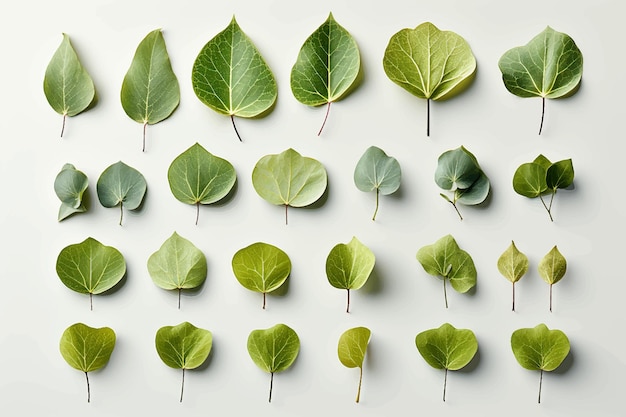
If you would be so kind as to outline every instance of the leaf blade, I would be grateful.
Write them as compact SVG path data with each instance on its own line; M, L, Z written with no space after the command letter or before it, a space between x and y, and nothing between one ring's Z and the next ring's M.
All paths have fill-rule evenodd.
M174 232L162 245L159 249L150 256L147 262L148 271L154 283L161 288L168 290L181 289L190 289L197 288L205 282L207 274L207 263L205 255L191 242Z

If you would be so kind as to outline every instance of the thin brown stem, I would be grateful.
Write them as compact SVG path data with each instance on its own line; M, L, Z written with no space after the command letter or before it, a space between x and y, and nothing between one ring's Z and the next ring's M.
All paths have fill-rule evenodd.
M380 193L379 188L376 188L376 200L375 210L373 215L372 220L375 221L376 217L379 207L379 195Z
M183 368L182 371L182 379L181 386L180 401L182 404L183 398L184 389L185 375L185 368Z
M271 372L270 382L269 395L268 402L270 402L271 403L273 387L274 372Z
M538 135L541 135L544 121L545 109L546 101L545 97L542 97L542 109L540 126Z
M90 310L93 311L93 293L90 292L89 294L90 304Z
M551 208L547 206L541 195L539 195L540 200L542 203L544 207L548 213L551 221L553 222L553 218L551 212Z
M461 221L463 220L463 218L456 204L454 203L456 202L451 201L450 202L454 208Z
M147 123L146 121L143 125L143 137L142 152L145 152L146 139L146 135Z
M120 203L120 216L119 225L122 226L123 218L123 205L124 204Z
M62 127L60 137L62 138L64 133L66 121L67 115L68 114L64 113L62 119Z
M540 372L539 390L538 397L538 403L542 402L541 401L541 393L542 387L543 373L543 369L541 369Z
M196 204L196 214L195 225L198 225L199 217L199 210L200 204L198 201Z
M549 311L552 312L552 302L553 296L552 298L553 290L552 292L553 284L550 284L549 287Z
M443 400L445 403L446 392L447 382L448 368L445 368L444 374L444 378L443 395Z
M85 372L86 381L87 387L87 402L90 403L90 384L88 374L88 372Z
M328 118L330 110L331 104L331 102L329 101L327 106L327 110L321 127L317 135L320 136Z
M427 137L430 136L430 99L427 99L427 127L426 129Z
M513 283L512 286L512 311L515 311L515 283Z
M263 292L263 302L262 309L264 309L265 311L266 307L266 294L267 293Z
M237 129L234 118L234 115L232 115L230 116L232 124L232 125L238 138L241 143L242 141L242 139Z
M347 289L347 302L346 313L349 313L350 303L350 289Z
M360 399L361 389L362 384L363 370L362 366L358 369L360 369L360 371L358 387L356 399L356 403L359 403Z
M288 225L288 204L285 204L285 225Z
M180 311L181 303L181 298L182 288L178 288L178 308Z

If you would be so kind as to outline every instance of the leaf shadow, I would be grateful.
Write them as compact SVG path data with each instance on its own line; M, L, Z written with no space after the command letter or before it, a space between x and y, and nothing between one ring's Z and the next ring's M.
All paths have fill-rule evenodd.
M309 205L301 207L301 208L308 209L317 209L323 206L324 206L328 199L330 184L331 183L327 183L327 186L323 193L318 200L317 200Z
M457 372L461 373L459 374L464 374L472 372L478 368L480 364L481 360L481 351L480 346L479 346L474 356L467 365L460 369L455 372Z
M380 294L384 289L383 281L382 276L379 270L379 266L375 265L368 279L365 284L360 290L363 294L369 295Z
M474 71L469 76L464 79L458 84L443 98L437 99L437 101L444 102L450 99L455 97L468 89L473 83L476 77L478 70L478 64Z
M228 194L221 199L213 203L209 204L209 205L217 207L222 207L230 203L234 198L238 190L239 186L239 178L236 177L234 183L232 187L229 191Z
M269 293L266 294L269 296L284 297L288 295L291 278L291 274L290 274L282 285L273 291Z
M559 376L562 376L569 371L572 367L573 366L575 366L575 356L572 349L570 349L569 353L563 361L552 373Z
M118 283L117 283L111 288L99 294L96 295L100 296L109 296L117 293L125 284L127 280L128 272L128 268L127 270L123 276Z

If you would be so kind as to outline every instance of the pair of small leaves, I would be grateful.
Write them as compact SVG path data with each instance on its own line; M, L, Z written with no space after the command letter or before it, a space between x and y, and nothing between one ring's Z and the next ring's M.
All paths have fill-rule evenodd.
M192 86L196 95L202 103L219 113L230 116L237 137L241 140L234 121L235 116L247 118L259 116L268 111L275 102L277 97L277 85L271 70L249 37L243 32L233 16L229 25L204 46L195 60L192 71Z
M348 368L359 368L359 382L355 401L358 403L360 399L363 371L363 364L366 352L371 336L371 331L365 327L356 327L345 331L340 337L338 344L338 356L341 363Z
M532 162L523 164L518 167L513 176L513 187L516 193L529 198L534 198L539 197L551 220L553 222L552 209L554 197L558 189L564 189L570 187L574 180L574 169L571 159L562 160L553 163L541 154ZM550 194L550 200L547 205L542 195Z
M450 235L446 235L438 240L433 245L427 245L419 249L416 255L417 259L428 274L441 278L443 282L445 306L448 308L446 281L449 281L453 289L460 293L464 293L468 291L476 285L477 274L474 263L470 255L465 251L460 248L454 238Z
M212 347L212 333L208 330L196 327L187 321L175 326L166 326L162 327L157 331L155 339L155 344L157 352L162 361L168 366L175 369L182 369L182 377L180 398L180 402L183 402L183 397L185 377L185 370L197 368L205 362L209 355Z
M436 369L444 369L443 401L445 401L446 396L447 376L448 370L458 370L468 365L475 355L478 349L478 343L475 335L470 329L457 329L449 323L445 323L438 328L427 330L416 335L415 342L416 346L420 354L429 365Z
M365 152L359 160L355 168L354 175L354 181L356 186L360 191L367 192L375 191L376 195L376 202L375 209L372 219L375 221L379 206L379 194L388 195L394 193L399 189L401 181L401 170L399 162L394 158L389 156L381 149L375 146L371 146Z
M528 44L514 48L504 53L498 63L505 86L509 92L519 97L525 98L532 97L542 97L542 113L539 134L542 132L545 110L546 99L554 99L569 96L576 92L582 78L583 60L582 54L571 37L566 34L555 31L549 27L533 38Z
M488 178L480 167L475 156L462 146L461 147L447 151L440 155L438 159L438 163L434 178L438 186L442 189L453 192L451 197L443 193L439 193L444 199L452 204L461 220L463 219L457 207L457 202L466 205L477 205L485 201L490 191L490 183Z
M308 106L319 106L327 104L326 116L318 133L320 135L327 120L331 104L346 95L354 85L360 70L360 53L356 42L346 29L337 23L331 12L326 21L308 37L300 50L296 61L291 71L290 85L294 97L300 102Z
M124 208L131 210L137 210L141 205L147 189L147 184L143 175L136 169L127 165L120 161L106 168L100 176L97 182L97 194L100 202L105 208L120 207L120 217L119 224L122 225Z
M349 243L345 244L341 243L334 246L331 250L326 261L326 272L329 283L335 288L347 290L347 299L346 312L349 312L350 306L350 290L357 290L363 286L367 281L375 265L375 254L355 237L353 237Z
M540 324L533 328L525 328L519 329L513 332L511 338L511 347L514 355L519 364L524 368L530 370L539 370L540 372L538 403L541 403L541 392L543 376L544 371L550 372L559 367L568 355L570 350L570 345L569 340L563 332L555 329L551 330L544 324Z
M383 62L384 71L391 80L415 96L427 100L427 121L426 134L430 136L430 100L441 100L449 98L459 93L472 81L476 68L476 60L467 42L459 35L450 31L441 31L430 22L426 22L413 29L404 29L393 35L384 53Z
M61 336L59 348L62 356L69 365L85 374L87 386L87 402L90 402L91 396L90 385L88 373L102 368L107 364L114 349L116 341L116 335L114 331L108 327L98 328L93 328L81 323L75 323L66 329Z
M87 210L83 201L83 195L88 187L88 181L87 177L83 172L78 170L71 164L65 164L62 169L56 177L54 183L54 189L57 196L61 201L61 205L58 214L58 221L61 221L75 213L81 213Z

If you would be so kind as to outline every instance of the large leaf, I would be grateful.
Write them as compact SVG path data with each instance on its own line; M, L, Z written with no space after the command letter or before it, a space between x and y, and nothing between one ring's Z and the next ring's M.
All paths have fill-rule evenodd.
M83 202L83 195L88 186L88 181L87 177L83 172L78 170L71 164L65 164L62 169L56 177L54 183L54 189L57 196L61 201L61 205L58 214L58 221L62 221L69 216L75 213L85 212L87 210Z
M466 366L474 357L478 349L478 343L476 337L472 331L468 329L457 329L449 323L445 323L438 328L427 330L416 335L415 342L416 346L420 354L429 365L436 369L444 369L443 401L445 401L448 370L458 370Z
M280 249L272 245L262 242L258 242L250 245L237 251L232 259L232 266L233 272L236 278L242 286L252 291L263 293L263 309L265 309L266 303L266 294L275 290L281 286L287 279L291 271L291 263L290 259L286 253Z
M511 346L514 355L519 364L524 368L530 370L540 370L540 377L538 402L541 403L541 391L543 375L544 371L552 371L559 367L569 353L570 347L569 341L566 335L560 330L551 330L544 324L540 324L533 328L524 328L514 331L511 336Z
M561 280L564 276L566 272L567 264L565 257L560 252L555 245L541 260L538 265L538 272L544 281L549 284L549 297L550 299L549 308L552 312L552 286Z
M94 100L95 94L95 89L93 81L79 60L68 35L64 33L62 42L54 54L46 69L43 86L45 95L50 105L55 111L63 116L63 122L61 132L61 138L63 135L67 116L74 116L86 110Z
M199 211L199 206L217 202L227 196L236 182L236 172L231 163L210 153L197 142L172 161L168 171L168 180L171 191L177 200L187 204L196 205L196 224L198 223Z
M319 106L327 103L326 117L318 133L320 135L324 127L332 103L342 98L356 81L360 68L360 55L358 47L354 39L345 28L338 24L330 12L326 21L309 36L301 48L296 61L291 71L290 85L295 98L302 103L309 106Z
M135 210L141 206L147 187L146 181L143 175L136 169L127 165L121 161L111 165L104 170L97 181L97 194L100 202L104 207L111 208L119 205L120 209L120 218L119 223L121 226L123 219L123 211L124 207L129 210Z
M532 97L542 97L542 114L539 135L542 131L545 109L545 100L558 98L570 95L575 92L582 78L583 60L582 54L571 37L566 34L556 31L548 26L545 30L531 40L528 44L511 49L504 53L498 63L505 86L512 94L523 98Z
M178 81L172 69L165 42L161 30L157 29L149 33L141 42L137 48L130 67L123 80L121 92L121 102L124 110L131 119L143 125L143 150L145 150L145 137L147 125L157 123L169 117L178 106L180 99L180 90Z
M229 25L204 46L195 60L192 71L192 86L195 93L202 103L216 111L230 116L237 136L241 140L234 121L235 116L247 118L258 116L270 109L277 97L277 87L275 79L269 67L249 37L243 32L233 16Z
M358 367L360 371L359 381L356 399L357 404L360 400L363 370L363 364L367 348L371 335L371 331L365 327L355 327L344 332L340 337L338 344L338 356L341 363L348 368L354 368Z
M252 173L252 183L257 193L264 199L272 204L285 206L285 220L287 224L287 207L302 207L310 205L320 199L327 187L327 174L323 165L318 161L312 158L302 156L294 150L290 148L281 153L263 156L256 164Z
M354 175L354 181L356 186L360 191L367 192L376 191L376 205L372 220L375 220L379 205L379 194L388 195L394 193L400 187L401 179L401 170L399 162L394 158L389 156L381 149L375 146L371 146L365 152L359 160L355 168Z
M431 275L442 278L443 283L445 304L447 309L448 305L446 286L446 281L449 280L451 285L457 292L464 293L468 291L476 285L477 273L472 259L470 255L459 247L454 238L450 235L446 235L438 240L433 244L424 246L418 250L416 257L426 272Z
M69 365L74 368L85 373L87 388L87 402L90 402L90 386L88 372L96 371L102 368L107 364L114 349L116 341L116 334L112 329L107 327L99 328L93 328L81 323L75 323L66 329L61 336L59 348L62 356Z
M203 364L208 357L212 347L212 333L208 330L196 327L187 321L175 326L166 326L162 327L157 331L155 339L155 344L157 352L162 361L168 366L175 369L182 369L182 378L180 400L181 403L183 399L185 369L194 369Z
M162 245L159 250L152 254L149 258L147 263L148 271L154 283L161 288L168 290L178 290L178 308L180 308L180 297L183 289L191 289L196 288L203 284L206 279L207 273L207 263L205 255L191 242L174 232Z
M427 100L427 136L430 132L430 100L439 100L449 98L461 91L471 80L476 68L476 60L467 42L459 35L450 31L441 31L430 22L425 22L413 29L403 29L392 36L384 53L383 66L386 74L394 82L415 96Z
M355 237L353 237L350 242L346 244L340 243L332 248L326 260L326 272L329 283L336 288L347 290L347 303L346 312L349 312L350 302L350 290L356 290L362 287L368 279L375 265L375 254Z
M528 258L524 253L520 252L513 241L512 241L510 246L506 249L498 259L497 266L500 273L508 280L512 283L512 311L515 311L515 283L521 279L526 274L529 265Z
M250 357L257 366L264 371L271 374L270 381L269 398L269 402L271 402L273 386L273 381L274 373L282 372L290 367L295 360L299 352L300 346L300 341L296 332L285 324L277 324L271 328L254 330L250 332L247 342L247 347Z
M117 249L102 244L90 237L80 243L70 245L61 250L57 258L56 267L57 274L65 286L74 291L90 295L90 303L93 294L100 294L114 287L124 276L126 272L126 264L123 256Z

